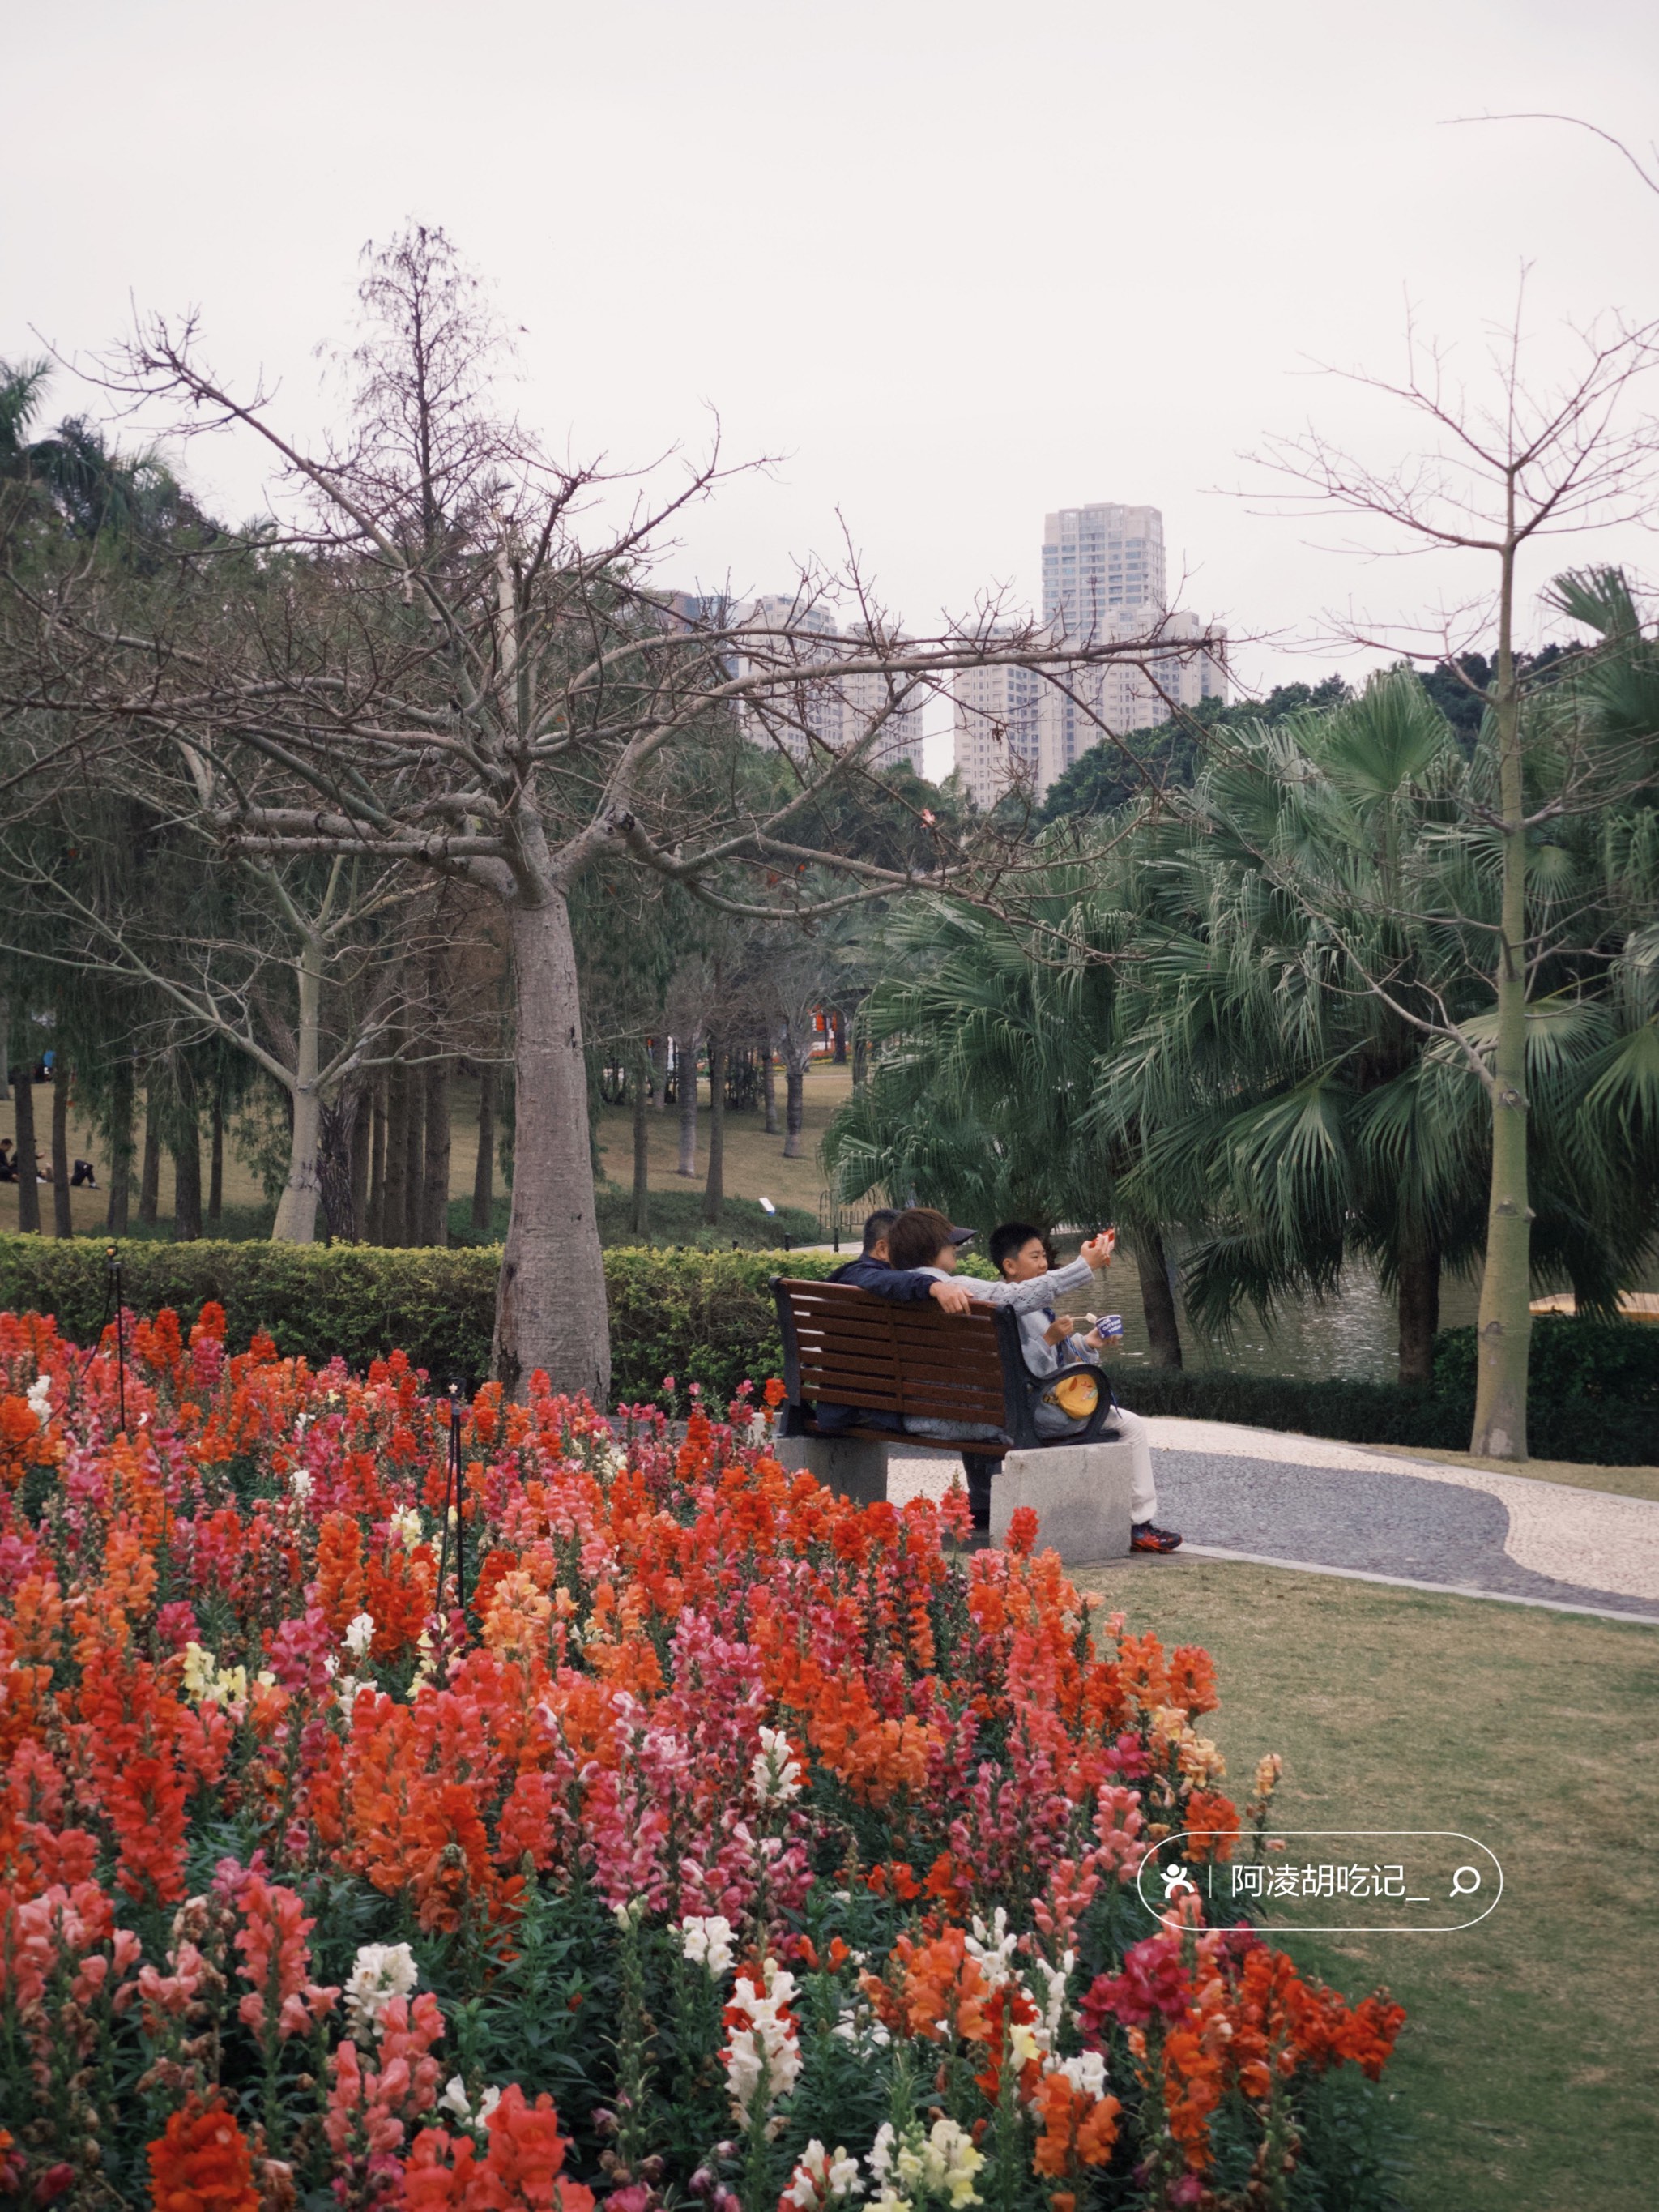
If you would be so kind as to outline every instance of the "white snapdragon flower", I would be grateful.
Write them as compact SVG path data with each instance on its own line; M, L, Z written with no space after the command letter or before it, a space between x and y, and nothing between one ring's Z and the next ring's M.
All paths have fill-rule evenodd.
M769 2106L791 2094L801 2073L802 2061L795 2023L787 2007L797 1992L793 1976L769 1957L763 1963L762 1989L747 1977L738 1977L726 2020L746 2019L747 2025L732 2025L725 2056L727 2081L734 2116L745 2132L756 2124L755 2102L763 2074ZM781 2115L765 2119L765 2134L769 2141L781 2131L784 2123Z
M304 1504L309 1499L314 1489L314 1476L305 1468L296 1468L291 1472L289 1480L289 1488L291 1495L298 1503Z
M502 2094L498 2086L489 2085L482 2091L476 2109L471 2106L466 2095L463 2077L458 2074L450 2078L442 2094L436 2100L436 2107L474 2130L483 2130Z
M966 1951L977 1963L989 1989L995 1990L1016 1978L1012 1961L1018 1941L1017 1933L1009 1929L1006 1909L999 1905L988 1923L977 1914L972 1918L969 1933L964 1939Z
M875 2204L884 2206L926 2197L943 2198L954 2212L981 2201L973 2182L986 2160L957 2122L941 2117L925 2136L918 2122L898 2136L890 2123L885 2123L878 2131L867 2160L872 2172L884 2186Z
M849 2156L843 2146L838 2146L832 2155L818 2138L810 2140L795 2167L789 2187L784 2191L783 2201L795 2204L805 2212L820 2204L862 2194L863 2186L857 2158Z
M679 1924L684 1954L689 1961L703 1966L715 1979L729 1971L735 1960L734 1930L729 1920L722 1915L688 1916Z
M390 1516L390 1528L394 1537L411 1553L424 1540L420 1515L416 1508L410 1506L395 1510Z
M761 1806L786 1803L800 1794L803 1773L787 1736L783 1732L763 1726L759 1730L760 1748L751 1761L751 1788Z
M373 1616L366 1612L361 1612L348 1624L343 1638L348 1650L355 1659L361 1660L368 1656L376 1632L377 1625Z
M1062 2061L1058 2069L1064 2074L1075 2092L1097 2100L1105 2095L1106 2063L1103 2055L1097 2051L1087 2051Z
M411 1996L418 1981L418 1970L410 1948L406 1942L392 1945L369 1944L360 1947L344 1990L348 2030L356 2041L362 2042L370 2035L378 2034L386 2008L393 1997Z
M26 1393L26 1401L42 1428L47 1425L51 1417L52 1378L48 1373L40 1372Z

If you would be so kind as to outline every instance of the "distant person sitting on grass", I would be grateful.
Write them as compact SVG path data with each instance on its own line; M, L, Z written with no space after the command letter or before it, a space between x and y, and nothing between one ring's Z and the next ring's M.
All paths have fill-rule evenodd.
M0 1138L0 1182L14 1182L17 1181L16 1167L13 1158L13 1140L9 1138Z
M1020 1305L1022 1350L1027 1368L1036 1376L1054 1372L1061 1365L1099 1362L1101 1354L1121 1332L1121 1323L1109 1338L1099 1324L1080 1334L1070 1315L1058 1315L1047 1295L1037 1306ZM1043 1235L1029 1223L1000 1224L989 1239L989 1257L1003 1276L1003 1283L987 1287L991 1303L1010 1304L1016 1293L1035 1284L1060 1285L1063 1295L1074 1268L1054 1271L1052 1256ZM1181 1547L1181 1536L1156 1526L1157 1499L1148 1433L1143 1419L1117 1404L1114 1392L1114 1425L1132 1449L1132 1547L1138 1552L1169 1553ZM1040 1400L1034 1413L1038 1433L1057 1440L1082 1431L1084 1422Z
M74 1160L71 1178L71 1188L98 1188L94 1164L88 1160L78 1158Z
M911 1303L930 1298L949 1314L967 1312L973 1300L969 1288L940 1275L896 1270L890 1261L887 1235L900 1215L893 1209L876 1209L866 1218L860 1255L833 1272L828 1280L860 1288L895 1302ZM883 1411L866 1411L854 1407L821 1401L817 1408L816 1425L820 1433L833 1434L861 1425L898 1431L901 1425L897 1414Z

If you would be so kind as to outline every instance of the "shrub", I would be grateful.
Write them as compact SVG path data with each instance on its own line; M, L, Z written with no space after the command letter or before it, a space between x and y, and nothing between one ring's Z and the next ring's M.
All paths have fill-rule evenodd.
M224 1306L234 1339L263 1329L283 1352L320 1362L339 1352L356 1370L399 1346L434 1376L481 1379L489 1374L498 1248L397 1249L199 1242L122 1245L126 1303L144 1316L167 1306L191 1314L210 1298ZM605 1252L617 1402L653 1400L666 1375L723 1407L745 1377L758 1384L782 1370L769 1279L777 1273L822 1278L842 1262L831 1254L611 1249ZM1474 1331L1442 1334L1432 1384L1419 1389L1357 1378L1305 1378L1142 1369L1121 1377L1126 1401L1140 1412L1226 1421L1364 1443L1460 1450L1468 1444L1474 1397ZM1615 1465L1647 1464L1659 1449L1659 1328L1551 1317L1534 1330L1529 1442L1535 1455ZM104 1241L0 1236L0 1309L53 1313L64 1333L90 1342L108 1313Z

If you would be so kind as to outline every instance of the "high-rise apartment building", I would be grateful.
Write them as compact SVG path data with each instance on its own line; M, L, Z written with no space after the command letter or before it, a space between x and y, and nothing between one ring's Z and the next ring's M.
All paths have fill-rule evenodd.
M1059 623L1067 635L1086 641L1104 630L1112 616L1126 609L1150 605L1161 609L1167 605L1163 517L1156 507L1098 502L1046 515L1042 553L1042 613L1044 620Z
M1036 791L1041 781L1041 730L1044 679L1036 670L1016 665L973 666L958 672L952 682L955 766L969 794L981 809L988 810L1017 781Z
M1194 708L1205 697L1226 696L1226 632L1188 613L1169 611L1162 513L1156 507L1097 502L1046 515L1042 553L1042 617L1048 640L1094 645L1146 642L1146 651L1122 659L1035 669L966 671L956 679L956 763L969 790L981 806L991 805L1018 780L1039 798L1091 745L1164 723L1175 707Z
M738 661L741 673L775 669L777 684L741 712L745 732L757 744L775 746L804 763L815 746L838 751L865 739L878 724L866 757L867 765L879 769L905 764L920 772L923 761L923 698L914 690L897 702L887 677L878 671L856 672L833 678L814 676L814 665L857 657L860 641L857 630L842 634L833 613L820 606L805 610L793 599L774 594L760 596L736 611L735 624L775 633Z

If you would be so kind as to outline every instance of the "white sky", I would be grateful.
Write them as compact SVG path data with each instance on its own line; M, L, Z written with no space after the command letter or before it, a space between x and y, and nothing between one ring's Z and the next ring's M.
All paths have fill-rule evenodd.
M1540 124L1448 129L1445 118L1538 107L1576 112L1644 148L1659 110L1659 7L1632 0L1395 0L1384 10L1308 0L1189 0L1178 10L1080 0L292 0L259 10L214 0L6 0L7 126L0 149L0 356L106 346L139 307L201 307L210 356L226 375L276 374L301 434L322 421L313 346L348 333L359 248L411 216L440 222L488 276L520 338L521 412L553 446L629 462L704 436L718 408L730 456L782 456L691 519L669 580L786 588L797 556L839 554L840 515L888 603L919 627L1000 586L1033 603L1044 510L1097 498L1158 504L1188 605L1255 637L1237 664L1250 685L1325 672L1334 655L1285 656L1334 602L1414 615L1460 582L1416 562L1362 566L1308 544L1310 530L1217 494L1241 481L1240 452L1309 416L1382 458L1406 436L1308 364L1398 366L1406 296L1476 373L1486 319L1506 314L1528 261L1530 319L1547 352L1566 319L1659 313L1659 202L1585 134ZM233 514L258 503L253 459L194 449L191 475ZM1559 561L1613 555L1653 574L1652 538L1630 531L1559 548ZM65 376L52 392L57 412L87 402Z

